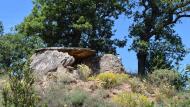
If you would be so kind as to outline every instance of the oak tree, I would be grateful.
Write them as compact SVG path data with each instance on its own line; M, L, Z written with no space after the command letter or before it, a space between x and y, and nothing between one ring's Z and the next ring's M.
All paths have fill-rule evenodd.
M70 47L68 46L75 47L84 47L91 48L95 50L99 53L116 53L116 46L123 47L127 41L124 40L112 39L113 34L112 28L114 24L114 20L117 19L120 14L125 11L125 7L127 3L126 0L34 0L34 6L32 11L30 15L25 18L24 22L20 24L17 28L19 32L23 33L29 36L38 36L42 38L46 42L48 46L61 46Z
M128 15L133 18L133 23L130 27L130 32L129 37L133 39L133 42L131 48L133 50L137 53L138 65L138 74L143 75L147 74L148 63L154 56L162 58L162 60L166 62L170 59L169 61L172 61L168 63L173 63L173 59L174 61L180 61L184 57L186 53L183 44L182 44L180 36L175 32L174 27L181 19L186 17L190 17L190 0L183 0L182 2L178 1L167 1L167 2L163 0L132 0L128 3L130 4L132 8L130 8L132 13L132 14ZM153 47L156 46L156 48Z

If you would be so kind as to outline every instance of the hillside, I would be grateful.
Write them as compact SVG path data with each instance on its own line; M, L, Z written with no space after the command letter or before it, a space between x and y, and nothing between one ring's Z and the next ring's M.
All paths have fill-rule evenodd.
M190 24L190 0L23 0L21 3L16 0L0 0L0 35L0 107L190 107L190 42L189 40L190 30L183 28L189 28Z
M153 73L148 75L146 78L132 75L128 74L122 69L122 65L119 60L116 56L110 54L106 54L95 61L96 57L86 58L82 60L80 57L80 62L76 61L79 56L83 53L90 51L81 48L79 53L77 49L73 49L78 55L78 57L72 57L75 62L73 66L70 62L71 56L67 54L67 51L60 51L52 50L46 49L48 50L42 52L38 52L31 57L32 61L30 65L33 69L33 73L32 73L35 78L35 82L33 85L35 92L38 97L38 102L36 106L40 106L45 105L49 107L164 107L190 107L190 91L184 86L188 82L184 82L181 74L177 72L172 70L162 69L153 71ZM1 83L0 88L2 92L3 84L8 77L2 76L0 81ZM99 65L99 69L95 66L94 62ZM9 84L6 89L11 90ZM63 48L62 50L68 50ZM65 60L64 64L62 60ZM85 64L86 60L88 63ZM85 56L84 54L81 55Z

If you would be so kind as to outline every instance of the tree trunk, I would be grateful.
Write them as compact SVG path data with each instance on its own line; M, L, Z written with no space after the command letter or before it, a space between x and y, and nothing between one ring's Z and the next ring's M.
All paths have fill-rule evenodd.
M146 66L146 62L147 54L146 52L139 52L137 53L138 65L138 75L142 76L146 75L146 69L145 71Z

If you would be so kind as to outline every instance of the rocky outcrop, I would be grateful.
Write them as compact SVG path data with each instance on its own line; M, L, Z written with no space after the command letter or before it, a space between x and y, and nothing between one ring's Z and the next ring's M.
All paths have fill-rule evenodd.
M73 83L77 81L78 79L79 78L77 69L73 67L73 65L76 61L77 60L87 58L87 57L95 55L95 51L89 49L83 48L72 48L54 47L50 47L48 48L44 48L36 50L36 52L31 58L32 63L31 61L30 67L34 72L34 74L36 78L35 86L38 87L35 89L43 90L50 86L51 84L56 82L59 83Z
M121 73L124 72L124 69L122 64L120 60L117 56L110 54L104 54L104 55L100 57L96 57L95 55L95 51L87 48L74 48L54 47L50 47L48 48L44 48L36 50L36 54L33 55L31 59L32 59L31 68L36 72L40 72L44 73L56 71L58 68L58 66L62 65L63 67L72 66L72 64L83 63L90 67L94 73L107 72ZM76 60L80 62L75 62Z
M37 78L35 83L37 88L38 89L42 91L48 87L53 83L77 83L77 81L81 81L80 74L80 70L76 67L79 67L75 65L80 64L84 64L92 71L91 74L95 74L103 72L105 72L124 73L124 69L119 58L117 56L110 54L106 54L102 56L99 57L95 56L95 51L89 49L81 48L66 48L52 47L48 48L45 48L36 50L36 53L31 57L32 63L31 61L30 67L34 72ZM86 73L86 71L83 66L81 69L85 70Z
M83 62L81 63L83 63L90 67L94 73L110 72L117 73L125 73L125 71L120 59L116 56L112 54L104 54L103 56L97 57L93 57L83 60Z
M55 72L59 65L65 66L63 67L69 66L73 64L75 60L73 56L71 56L67 53L59 52L55 50L51 51L48 50L43 53L38 54L40 53L38 53L34 54L31 58L32 61L30 66L32 70L36 72L45 74L49 72Z
M79 77L76 70L72 70L68 68L66 68L60 65L61 66L58 66L57 70L56 70L53 72L49 72L45 74L42 75L36 72L35 71L36 82L35 80L35 85L34 85L36 90L41 93L45 92L47 88L48 88L55 84L59 85L60 84L66 84L77 83L78 77Z
M99 61L100 67L100 72L109 72L120 73L124 72L124 69L120 59L116 56L112 54L106 54L102 56Z

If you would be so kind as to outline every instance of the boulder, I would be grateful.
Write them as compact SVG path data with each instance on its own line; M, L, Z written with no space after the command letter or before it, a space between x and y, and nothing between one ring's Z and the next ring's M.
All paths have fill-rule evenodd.
M99 61L100 68L100 72L109 72L120 73L124 72L124 68L122 64L120 59L116 56L112 54L106 54L102 56Z
M82 63L83 63L88 66L92 69L93 73L98 74L96 73L108 72L121 73L125 73L125 71L120 59L116 56L112 54L104 54L103 56L97 57L93 57L85 59L84 59Z
M31 61L30 67L34 72L34 76L36 77L35 82L35 89L44 95L48 88L54 86L59 86L57 85L63 86L63 84L72 84L77 86L86 87L90 87L92 90L97 88L97 87L94 82L88 83L84 82L81 78L82 76L83 79L83 75L81 76L80 70L82 69L86 72L89 70L85 67L81 65L81 69L79 69L80 67L75 65L80 64L84 64L88 66L92 72L92 74L95 73L109 72L120 73L124 73L124 69L119 58L117 56L110 54L103 54L105 55L99 57L95 56L95 51L89 49L83 48L67 48L52 47L48 48L44 48L36 50L36 52L31 58L32 63Z
M78 75L76 70L71 70L68 68L66 68L60 65L61 66L58 66L57 70L54 71L56 72L49 72L45 74L43 74L43 75L36 72L34 73L35 79L35 84L34 82L35 86L34 84L35 87L34 87L37 92L43 96L48 90L49 89L51 89L51 87L60 86L62 86L68 84L76 84L79 76Z
M32 61L30 65L31 69L35 72L36 72L40 73L45 74L49 72L53 72L57 70L58 66L60 65L65 66L63 67L69 66L73 64L75 60L73 56L71 56L67 53L59 52L55 50L52 51L48 50L42 53L38 53L34 54L31 58Z

